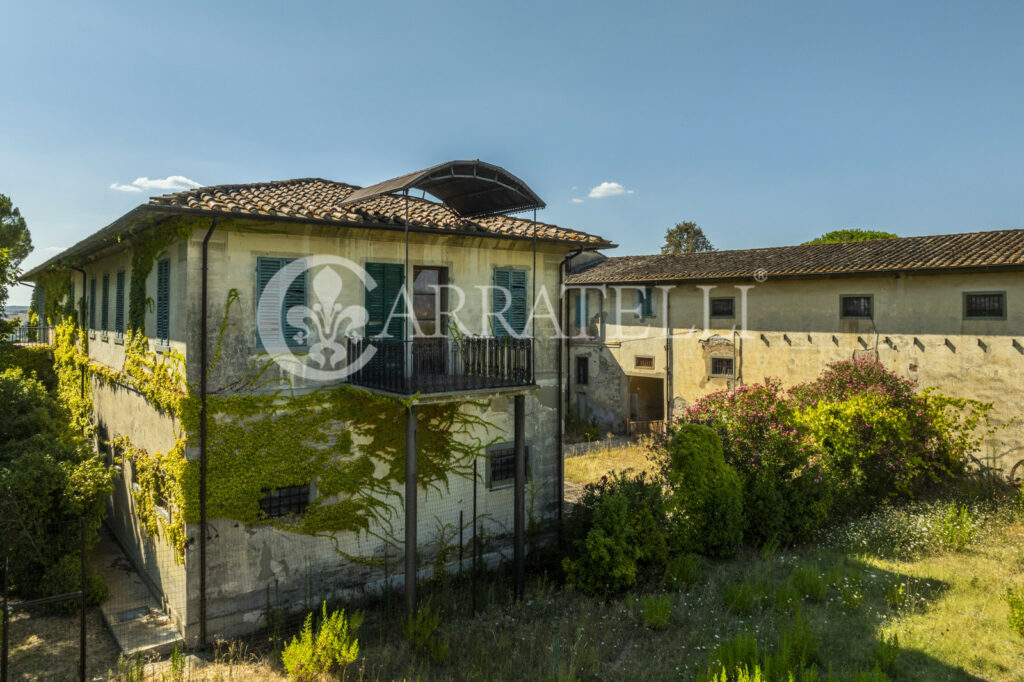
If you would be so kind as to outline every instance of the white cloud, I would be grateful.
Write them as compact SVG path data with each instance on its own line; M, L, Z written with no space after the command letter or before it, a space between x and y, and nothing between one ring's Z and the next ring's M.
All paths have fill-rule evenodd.
M625 194L634 194L633 190L629 190L619 183L615 182L603 182L590 190L589 194L589 198L602 198Z
M584 202L584 200L579 198L573 198L572 197L571 202L576 204L580 204Z
M51 246L44 249L47 252L51 252L56 253L63 252L68 247L62 247Z
M162 179L152 179L145 177L140 177L136 179L129 185L118 183L111 183L110 188L118 191L135 192L140 192L144 190L153 190L176 191L200 187L201 184L184 176L178 175L173 175Z
M141 188L130 185L121 184L116 182L110 184L109 188L114 190L128 192L142 192Z

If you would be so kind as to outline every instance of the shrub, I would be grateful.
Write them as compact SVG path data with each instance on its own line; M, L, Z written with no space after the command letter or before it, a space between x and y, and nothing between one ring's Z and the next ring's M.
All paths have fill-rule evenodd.
M749 613L755 606L759 606L767 599L769 592L769 586L759 577L747 578L744 582L730 585L726 588L725 597L725 603L728 610L739 615Z
M723 558L734 556L742 540L742 493L739 479L734 469L724 462L721 440L716 432L705 426L687 423L677 429L668 445L669 465L668 478L673 490L670 505L673 515L673 538L681 548Z
M719 645L714 652L715 665L711 667L715 670L716 677L711 679L716 679L720 672L728 674L722 679L731 679L730 675L739 670L748 669L753 669L758 666L761 657L756 639L750 632L744 631L736 635L731 639Z
M1018 591L1008 587L1005 597L1009 607L1009 613L1008 617L1011 628L1020 636L1024 638L1024 591Z
M403 634L405 638L416 651L427 653L434 662L438 664L443 663L447 658L450 643L447 638L439 635L440 615L439 609L432 608L428 602L411 614L403 627Z
M0 526L5 526L12 546L21 548L10 556L11 590L26 597L47 596L66 587L77 590L80 582L77 560L81 540L79 518L86 516L87 549L95 543L105 510L105 500L112 490L112 473L85 444L81 436L70 428L67 415L37 379L27 376L17 367L0 372L0 484ZM89 592L93 600L102 597L102 590L92 577Z
M660 594L656 595L646 595L642 597L640 602L641 618L645 626L656 630L666 628L669 624L673 608L673 600L671 594Z
M662 571L667 560L666 523L661 486L650 481L642 474L638 476L618 475L587 487L583 498L566 525L567 554L562 563L568 581L585 593L604 598L621 592L635 585L641 569L652 567Z
M684 589L697 584L703 579L703 569L700 556L690 553L676 556L667 563L664 578L664 584L667 589Z
M307 614L302 631L286 645L282 653L282 661L289 678L299 680L312 680L322 675L335 673L358 658L359 648L355 633L362 622L362 616L359 612L346 619L344 610L328 613L325 601L322 606L320 622L315 629L313 625L313 613Z
M53 393L57 387L57 378L53 365L52 350L47 346L18 347L0 343L0 372L10 368L20 368L26 378L36 378L48 392Z
M886 589L886 602L889 607L894 610L900 610L908 606L911 600L911 592L909 579L906 580L898 578L896 583L889 585Z
M799 605L801 597L791 577L786 583L774 590L772 600L774 609L780 613L793 613Z

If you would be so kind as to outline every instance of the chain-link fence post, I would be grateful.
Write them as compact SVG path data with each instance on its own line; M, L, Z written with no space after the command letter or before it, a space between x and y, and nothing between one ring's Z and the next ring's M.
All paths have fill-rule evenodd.
M3 591L2 600L2 620L0 620L0 627L2 631L0 647L0 682L8 682L9 630L10 622L8 604L9 596L9 532L5 527L4 532L3 579L2 587Z

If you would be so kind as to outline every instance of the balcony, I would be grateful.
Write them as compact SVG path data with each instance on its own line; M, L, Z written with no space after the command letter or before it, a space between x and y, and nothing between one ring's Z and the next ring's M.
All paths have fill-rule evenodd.
M31 326L21 325L3 336L2 340L20 346L40 346L49 345L53 335L55 328L35 325Z
M486 337L462 337L458 339L439 337L408 340L371 338L349 338L347 344L348 359L359 358L369 347L375 350L368 363L349 377L349 384L405 395L440 393L533 385L533 341L529 339ZM406 372L407 358L411 358L411 367Z

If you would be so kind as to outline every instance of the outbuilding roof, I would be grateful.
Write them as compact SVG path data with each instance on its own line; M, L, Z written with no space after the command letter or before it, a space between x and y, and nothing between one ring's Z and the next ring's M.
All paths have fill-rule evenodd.
M1024 267L1024 229L1014 229L829 244L822 244L670 255L628 256L608 258L568 277L568 284L632 282L690 281L763 277L797 277L979 268Z

